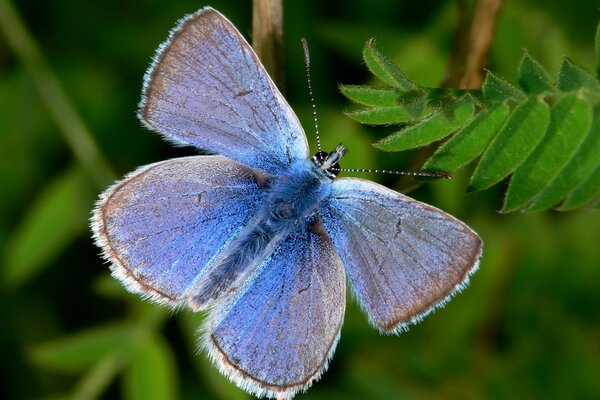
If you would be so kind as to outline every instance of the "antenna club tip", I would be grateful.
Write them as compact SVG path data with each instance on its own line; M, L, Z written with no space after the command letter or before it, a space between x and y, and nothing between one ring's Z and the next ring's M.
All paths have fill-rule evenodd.
M449 173L441 171L429 171L425 170L420 172L421 176L427 176L435 178L441 178L450 180L454 178L449 174Z
M306 68L308 69L309 67L308 63L309 65L310 56L309 49L307 41L304 37L301 37L300 41L302 46L305 59Z

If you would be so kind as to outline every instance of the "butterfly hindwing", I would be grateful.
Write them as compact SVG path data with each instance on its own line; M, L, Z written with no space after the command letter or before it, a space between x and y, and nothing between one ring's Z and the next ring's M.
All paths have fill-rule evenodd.
M146 74L143 96L139 111L139 117L148 127L173 139L226 156L252 167L273 174L279 173L295 160L306 158L308 154L308 146L304 132L297 118L266 72L253 50L235 27L218 12L210 8L205 8L182 20L172 32L168 40L158 49L155 61Z
M325 370L338 340L345 308L345 273L331 241L321 224L319 220L308 229L299 229L283 240L271 256L264 261L239 295L234 298L225 299L213 309L208 321L204 340L210 356L220 369L239 386L258 396L289 398L299 391L304 390Z
M175 305L180 304L186 290L201 275L205 272L210 261L227 246L235 236L252 218L265 197L269 176L222 156L198 156L174 159L146 166L134 172L107 190L102 196L94 212L92 225L95 238L108 260L112 262L113 273L131 290L140 293L160 302Z
M470 274L477 268L482 246L480 238L465 224L438 209L416 201L375 183L360 179L343 178L334 181L331 197L322 211L324 223L334 243L362 306L375 326L383 332L398 332L406 328L407 324L415 322L439 305L444 304L448 297L465 284Z

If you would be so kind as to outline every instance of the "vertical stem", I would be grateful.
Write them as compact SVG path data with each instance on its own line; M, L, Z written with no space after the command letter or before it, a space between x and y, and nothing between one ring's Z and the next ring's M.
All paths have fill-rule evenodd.
M255 51L273 80L280 90L284 93L283 52L283 11L282 0L253 0L253 18L252 39L253 47Z
M43 102L75 157L85 170L92 178L98 187L103 187L115 179L115 174L101 153L94 140L92 135L78 115L61 86L58 80L49 67L40 50L18 13L12 5L9 0L0 0L0 31L5 37L9 45L28 71Z
M446 77L443 83L445 87L465 89L480 89L484 75L483 68L487 65L487 60L494 36L502 3L502 0L477 0L471 18L469 18L468 3L464 0L459 0L459 18L457 26L454 46Z
M466 56L464 72L458 88L471 89L480 89L484 75L483 68L486 66L489 53L493 40L502 3L502 0L479 0L476 5L473 17L469 39L469 45Z

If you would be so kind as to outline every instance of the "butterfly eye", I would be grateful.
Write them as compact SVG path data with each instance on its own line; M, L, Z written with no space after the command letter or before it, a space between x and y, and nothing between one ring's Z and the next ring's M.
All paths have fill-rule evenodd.
M340 167L339 163L336 163L327 171L334 176L338 176L340 172Z
M325 159L327 158L328 154L329 153L322 151L320 151L316 153L314 157L319 163L320 164L322 164Z

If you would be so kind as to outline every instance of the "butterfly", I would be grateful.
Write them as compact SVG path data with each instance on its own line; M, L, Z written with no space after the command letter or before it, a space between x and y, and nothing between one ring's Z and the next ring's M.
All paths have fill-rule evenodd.
M200 342L218 369L244 390L258 396L289 398L309 387L326 370L340 336L346 304L346 276L371 324L383 333L399 333L441 305L465 285L478 265L483 243L475 232L454 217L368 180L338 177L339 161L347 149L342 145L310 157L307 140L300 122L263 67L256 54L231 22L214 9L204 8L181 20L158 50L146 75L138 116L145 126L173 140L218 154L176 158L141 167L102 193L92 216L93 237L111 266L112 273L127 289L153 301L173 308L188 307L194 311L209 310Z

